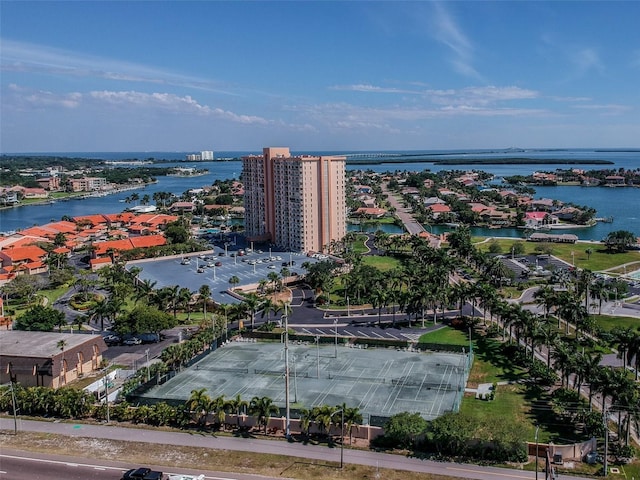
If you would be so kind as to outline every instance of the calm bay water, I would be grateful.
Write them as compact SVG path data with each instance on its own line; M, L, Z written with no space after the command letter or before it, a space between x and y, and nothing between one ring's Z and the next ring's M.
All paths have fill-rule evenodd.
M428 169L435 172L448 169L463 170L475 169L490 172L498 178L513 175L527 175L537 170L552 171L558 168L581 168L585 169L616 168L635 169L640 167L640 151L552 150L537 150L524 152L496 152L478 151L462 154L456 153L456 158L469 158L498 157L561 158L575 161L599 159L613 161L614 165L562 164L538 165L511 164L507 165L464 165L446 166L425 162L416 162L347 165L348 169L372 170L376 172L417 171ZM623 229L631 231L640 237L640 188L570 187L537 187L535 198L551 198L596 208L598 217L614 217L613 223L599 223L591 228L570 230L582 239L599 241L611 231ZM165 165L193 166L210 170L207 175L189 178L179 177L158 177L158 183L136 190L141 197L147 193L151 198L154 192L165 191L179 195L190 189L210 185L217 179L239 178L242 168L241 161L191 162L182 162L187 152L100 152L94 153L80 152L52 154L53 155L114 160L155 158L165 160L176 160ZM75 216L99 213L118 213L129 207L123 200L135 191L127 191L116 194L79 200L60 201L50 205L28 206L0 210L0 231L12 231L59 220L63 215ZM500 236L522 236L522 231L514 229L476 229L473 234ZM243 155L260 152L216 152L216 158L238 158ZM439 154L433 158L450 158L451 152L430 152ZM345 154L345 152L291 152L315 154ZM363 152L346 152L348 159L351 154L359 154ZM434 232L443 231L438 227L434 227Z

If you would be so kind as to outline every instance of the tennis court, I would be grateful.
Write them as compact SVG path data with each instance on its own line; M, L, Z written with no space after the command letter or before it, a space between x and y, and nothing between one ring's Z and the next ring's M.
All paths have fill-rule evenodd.
M291 408L311 408L318 405L336 405L345 403L350 407L359 407L365 420L375 417L388 417L404 411L417 412L426 419L433 419L449 411L457 411L465 387L469 369L469 355L446 352L420 352L391 348L355 348L344 345L305 343L289 344L290 394ZM156 386L141 396L147 398L181 401L188 399L192 390L205 388L211 398L223 395L229 398L239 395L247 401L255 396L271 398L278 407L285 408L284 343L260 343L236 341L221 347L162 385Z

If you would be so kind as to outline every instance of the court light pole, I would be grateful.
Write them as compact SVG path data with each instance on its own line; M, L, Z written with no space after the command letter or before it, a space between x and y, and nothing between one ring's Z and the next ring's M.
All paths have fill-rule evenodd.
M150 380L150 372L149 353L149 349L146 349L145 352L146 356L146 360L147 366L146 364L147 369L147 373L146 378L147 376L147 382L151 381Z
M338 339L337 332L337 328L338 318L334 319L334 336L335 340L334 345L334 358L337 358L337 337Z
M319 345L319 341L320 337L316 335L315 339L317 350L317 377L319 380L319 373L320 369L319 362L320 364Z
M347 405L343 403L342 408L335 412L334 411L334 415L341 414L341 438L340 459L340 469L343 469L344 463L344 413L346 406Z
M288 331L288 315L285 309L285 314L283 315L285 327L284 337L285 341L284 349L285 355L285 404L286 402L285 413L286 417L285 422L285 436L288 440L290 437L290 404L289 381L289 359L288 344L289 340Z

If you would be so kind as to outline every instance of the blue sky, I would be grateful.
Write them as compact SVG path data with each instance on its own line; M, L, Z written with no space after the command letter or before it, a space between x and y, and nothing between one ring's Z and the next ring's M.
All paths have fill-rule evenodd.
M1 152L257 150L270 145L290 146L294 150L361 150L571 147L640 147L640 2L484 2L291 1L287 2L196 1L38 2L3 0L0 4L1 117L0 142Z

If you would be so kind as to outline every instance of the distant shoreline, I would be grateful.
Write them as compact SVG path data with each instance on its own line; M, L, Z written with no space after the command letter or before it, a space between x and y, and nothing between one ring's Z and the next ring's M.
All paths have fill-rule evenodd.
M439 159L430 158L428 155L401 155L399 156L376 158L347 158L347 165L369 164L404 163L431 163L439 165L542 165L557 164L572 165L576 164L585 165L612 165L616 163L608 160L586 160L559 158L553 158L545 159L525 157L520 157L504 158L500 157L484 158L461 158Z

